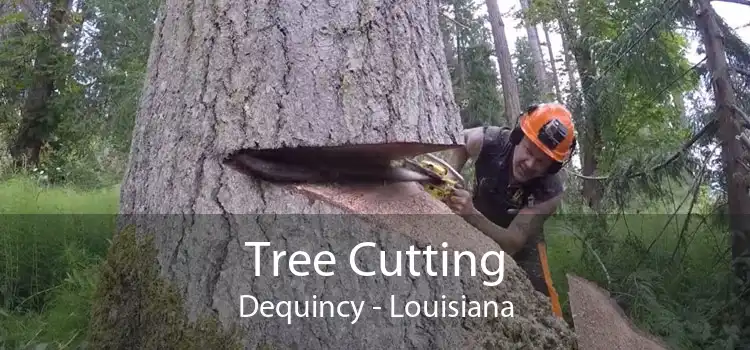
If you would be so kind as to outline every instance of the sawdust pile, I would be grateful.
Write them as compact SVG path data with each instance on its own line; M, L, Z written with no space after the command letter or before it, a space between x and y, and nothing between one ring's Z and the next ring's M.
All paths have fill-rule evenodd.
M572 274L567 274L571 307L580 349L594 349L629 350L633 349L652 350L667 350L668 348L656 339L633 325L610 297L608 292L591 282Z

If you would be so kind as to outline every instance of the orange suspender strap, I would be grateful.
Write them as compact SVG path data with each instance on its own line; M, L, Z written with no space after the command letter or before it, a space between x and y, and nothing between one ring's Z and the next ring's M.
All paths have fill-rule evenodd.
M558 295L553 285L553 283L549 269L545 242L539 242L537 245L545 282L548 290L548 292L552 305L553 313L560 318L563 317L559 300Z

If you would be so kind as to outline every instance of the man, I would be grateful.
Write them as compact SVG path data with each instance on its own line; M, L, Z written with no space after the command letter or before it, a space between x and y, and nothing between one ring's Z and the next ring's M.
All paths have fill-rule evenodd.
M561 104L541 104L529 108L519 119L519 125L514 129L495 127L481 127L464 130L465 146L454 153L449 162L460 172L469 158L475 161L476 187L473 198L468 191L459 188L447 203L451 209L485 234L497 242L505 252L511 255L527 274L535 289L551 298L553 312L559 317L563 317L556 292L553 286L547 262L546 249L542 228L545 220L554 213L562 198L563 184L556 174L575 148L576 142L571 113Z

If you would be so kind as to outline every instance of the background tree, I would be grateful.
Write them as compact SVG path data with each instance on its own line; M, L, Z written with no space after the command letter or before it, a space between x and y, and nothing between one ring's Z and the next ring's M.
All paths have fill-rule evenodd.
M514 69L514 73L518 78L519 93L520 101L522 106L528 106L532 104L542 102L540 99L542 95L541 85L537 81L534 64L532 58L529 43L525 38L520 38L516 41L514 57L516 63Z
M488 16L494 39L494 46L501 79L505 110L505 117L509 125L514 125L518 116L520 115L521 109L516 78L513 74L511 58L505 32L505 28L499 8L496 1L492 0L486 0L486 5Z
M451 72L454 95L459 106L463 125L469 127L492 124L497 125L507 122L502 113L503 104L500 98L501 91L497 76L497 71L491 57L493 53L489 30L485 26L487 18L477 16L476 12L480 10L482 4L472 0L455 0L451 9L455 19L451 21L442 20L441 25L444 43L450 43L451 49L445 51L449 62L455 62L456 67ZM445 18L449 12L447 8L441 17ZM452 52L456 52L455 59Z

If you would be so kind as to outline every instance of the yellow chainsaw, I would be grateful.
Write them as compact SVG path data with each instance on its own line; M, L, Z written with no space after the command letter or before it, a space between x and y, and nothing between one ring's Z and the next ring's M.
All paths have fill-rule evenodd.
M439 200L444 201L451 195L456 188L465 188L465 183L461 174L443 160L429 153L424 154L425 159L410 158L395 160L355 151L332 147L302 147L296 148L254 151L248 150L233 153L224 162L240 172L271 182L292 183L337 183L341 184L402 182L409 181L421 183L426 191Z
M420 160L408 159L404 159L404 166L417 172L423 173L429 176L431 180L417 181L421 183L426 191L439 200L444 201L448 199L457 188L465 188L465 182L463 176L445 161L432 154L426 154L427 159Z

